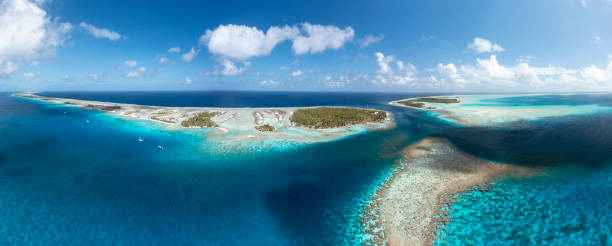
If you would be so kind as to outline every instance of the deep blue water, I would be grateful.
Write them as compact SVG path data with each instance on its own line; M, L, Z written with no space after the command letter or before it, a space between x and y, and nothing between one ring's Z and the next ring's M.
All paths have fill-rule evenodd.
M204 133L196 131L166 131L156 123L125 120L94 111L30 101L3 94L0 98L0 140L0 146L0 244L83 244L136 244L273 245L332 245L357 243L360 239L359 211L381 178L392 166L393 161L401 155L401 149L439 123L413 111L397 111L402 126L390 131L379 131L346 138L340 141L308 145L297 148L278 147L251 152L229 150L220 153L206 148ZM407 118L424 118L422 123L409 122ZM377 105L383 109L398 110L386 105ZM148 94L145 100L152 100L156 95ZM164 151L157 150L156 145L166 146ZM116 96L109 93L109 101ZM380 98L378 94L367 98ZM207 105L222 105L218 102ZM263 102L255 106L267 105Z
M168 131L156 123L121 119L98 112L19 99L5 93L0 95L0 165L0 245L81 245L138 244L157 245L180 244L213 245L353 245L361 243L359 215L366 201L401 156L404 148L428 135L447 138L461 149L478 157L521 165L549 168L554 174L522 180L503 180L491 191L462 193L450 209L453 222L441 230L439 241L454 245L494 242L498 245L509 245L579 240L592 244L609 243L612 208L612 189L610 182L612 120L609 114L556 118L520 123L524 127L509 129L456 127L414 110L388 106L387 101L422 95L362 93L158 92L48 92L41 95L138 104L175 106L248 107L337 105L367 106L392 111L398 124L395 129L370 132L330 142L298 146L277 146L256 151L212 150L204 131ZM559 102L579 104L592 99L559 97ZM552 103L549 95L530 100ZM612 98L609 94L596 100L604 103ZM166 146L164 151L157 150L156 145ZM580 170L574 172L554 170Z
M338 93L330 92L246 92L224 91L161 91L139 92L99 92L95 91L83 92L43 92L38 94L44 96L79 99L84 100L109 101L123 103L158 106L195 107L294 107L317 106L334 106L338 105L349 106L366 106L370 104L386 104L390 101L402 99L407 97L424 96L429 94L385 93L350 93L342 92Z

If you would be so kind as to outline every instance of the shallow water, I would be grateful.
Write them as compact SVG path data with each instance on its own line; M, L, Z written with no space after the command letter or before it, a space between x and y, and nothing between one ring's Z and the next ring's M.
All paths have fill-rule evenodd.
M367 132L335 141L312 144L298 144L281 141L266 142L265 146L247 142L221 145L207 139L207 130L168 131L157 123L124 119L93 111L14 98L7 94L0 95L0 180L0 244L60 244L65 245L96 244L118 244L285 245L358 245L365 237L359 219L364 205L401 156L404 148L426 136L433 135L447 138L464 151L483 158L525 165L554 167L583 166L588 167L575 183L584 179L605 183L607 161L612 155L607 147L612 125L608 114L585 117L565 117L527 122L527 128L463 128L454 126L421 111L387 105L388 101L424 95L346 93L330 94L310 93L191 92L146 92L62 93L56 92L42 95L94 100L169 106L252 107L338 105L372 107L393 111L398 126L390 130ZM503 195L523 187L525 198L529 189L538 189L553 196L555 190L550 187L562 182L552 178L546 182L508 180L508 185L497 185ZM457 210L450 217L503 200L490 199L484 192L482 198L469 203L456 202ZM561 206L567 200L554 200L547 206L537 206L538 199L524 199L520 206L537 216L552 206ZM585 207L590 215L609 209L612 199L604 195L597 208ZM460 228L482 228L476 221L456 219L449 226ZM566 216L533 221L544 227ZM441 235L440 239L454 245L466 241ZM588 225L579 230L598 230L609 237L611 232ZM507 223L521 224L513 217ZM603 223L612 221L607 217L601 217ZM542 186L526 186L532 182ZM491 227L493 232L504 228ZM572 176L569 172L558 177Z
M6 140L0 143L0 244L7 244L112 244L172 244L176 243L213 245L328 244L358 243L361 239L360 210L374 190L373 185L391 166L403 147L408 145L421 130L401 127L388 131L371 132L326 143L299 145L273 141L264 147L247 143L223 146L207 140L205 131L167 131L157 123L124 119L93 111L20 99L5 94L0 97L0 138ZM419 113L406 111L407 115ZM162 152L158 146L165 146Z

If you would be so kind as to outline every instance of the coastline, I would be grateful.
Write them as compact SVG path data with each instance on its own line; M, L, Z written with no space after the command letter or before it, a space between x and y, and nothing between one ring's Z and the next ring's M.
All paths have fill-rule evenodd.
M541 105L522 103L516 103L511 100L506 99L510 97L533 97L542 96L546 94L501 94L479 95L458 95L433 96L427 97L441 99L451 97L457 98L460 102L454 103L421 102L423 107L418 107L410 106L399 103L401 101L414 100L419 98L408 98L389 102L390 105L414 109L428 112L433 116L460 126L498 126L505 127L511 125L515 122L527 120L536 120L553 117L559 117L571 115L580 115L604 112L612 112L611 108L594 104L582 104L578 105L562 104L545 104Z
M445 221L444 215L440 216L442 207L453 202L452 195L465 191L473 187L483 187L495 179L503 177L514 176L518 177L527 175L531 170L521 167L495 163L485 160L479 159L459 150L446 140L431 137L424 139L418 143L409 147L404 150L405 158L388 179L370 200L370 205L365 209L363 221L366 233L370 235L370 243L377 245L429 245L433 244L436 223Z
M228 141L233 142L247 140L252 141L285 140L300 143L320 142L336 140L348 136L368 131L388 129L395 126L392 113L387 111L384 122L371 122L360 124L355 124L342 127L320 129L316 129L298 126L289 120L295 110L315 107L288 107L266 108L230 108L196 107L174 107L139 105L63 98L45 97L30 93L15 93L11 96L48 103L76 107L103 112L112 115L128 119L144 120L156 122L164 125L167 130L210 129L207 138L214 141ZM216 114L209 118L217 125L210 127L185 127L181 125L183 121L203 112ZM267 132L257 131L256 126L268 125L276 127L274 131ZM354 107L337 107L341 108L356 108Z

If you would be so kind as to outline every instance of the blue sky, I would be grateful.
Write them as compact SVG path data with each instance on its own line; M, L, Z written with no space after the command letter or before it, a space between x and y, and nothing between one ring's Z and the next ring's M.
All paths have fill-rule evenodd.
M610 91L612 87L612 1L605 0L517 1L280 1L217 1L213 2L119 1L2 0L0 11L0 90L304 90L359 91L518 92L527 91Z

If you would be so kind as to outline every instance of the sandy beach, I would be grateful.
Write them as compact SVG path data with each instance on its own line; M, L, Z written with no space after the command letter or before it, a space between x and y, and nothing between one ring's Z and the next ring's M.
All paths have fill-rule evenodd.
M364 213L364 225L367 232L371 235L370 242L375 245L431 245L433 240L436 218L441 212L441 208L448 203L452 203L451 195L488 183L495 178L507 175L525 175L528 171L527 169L509 165L494 163L474 157L462 152L445 140L436 138L427 138L416 144L405 149L405 157L391 176L371 199L371 204Z
M50 103L101 111L110 114L130 119L134 119L154 121L165 125L168 130L179 130L186 129L180 123L200 113L211 113L215 114L211 119L218 126L208 129L216 129L207 134L207 139L219 141L240 141L247 140L252 141L285 140L303 143L329 141L370 130L377 130L390 128L394 126L392 113L388 112L384 122L376 122L352 125L334 128L316 129L298 126L290 121L290 116L297 110L306 107L253 108L219 108L197 107L174 107L152 106L93 101L39 96L31 93L17 93L13 96ZM265 132L258 131L254 128L264 125L274 126L275 131Z

